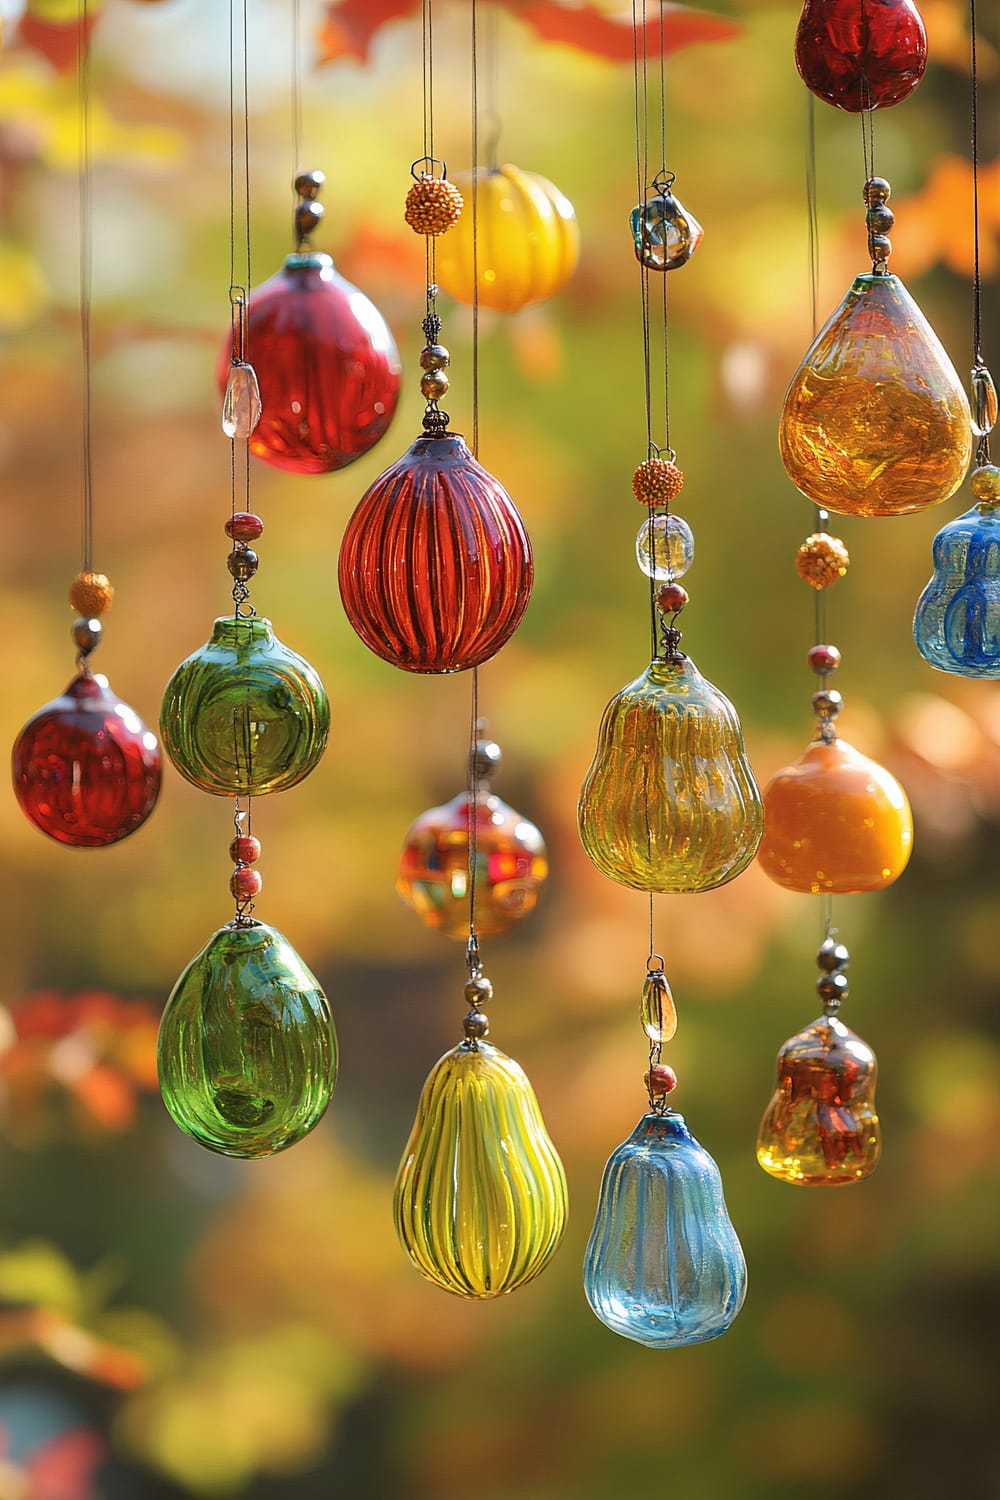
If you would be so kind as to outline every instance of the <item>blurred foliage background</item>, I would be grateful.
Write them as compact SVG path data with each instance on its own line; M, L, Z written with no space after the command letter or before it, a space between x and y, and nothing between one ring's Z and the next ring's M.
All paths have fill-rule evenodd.
M291 0L252 0L249 53L253 281L265 279L291 247L292 174L299 164L328 173L320 244L380 305L401 343L406 393L390 433L370 456L335 477L298 479L255 465L252 500L267 522L254 598L280 634L321 669L336 725L323 765L300 789L255 807L266 889L257 911L287 934L328 989L342 1041L341 1083L326 1121L290 1154L252 1165L210 1157L172 1128L155 1093L157 1013L177 974L228 914L230 814L167 772L159 811L133 840L93 855L49 844L3 799L0 1223L0 1495L5 1500L206 1497L603 1500L666 1484L687 1500L1000 1494L994 1387L998 1310L998 966L1000 699L993 685L937 676L915 654L909 624L938 526L970 501L906 520L838 522L855 564L830 599L830 636L843 649L844 736L898 773L914 801L918 845L908 872L885 896L838 900L837 923L853 954L847 1019L880 1054L885 1153L876 1176L848 1193L788 1189L757 1169L752 1146L780 1042L814 1016L818 903L776 889L754 869L717 894L658 902L657 932L681 1011L678 1106L720 1164L751 1272L747 1307L722 1342L660 1355L614 1338L586 1309L579 1272L603 1163L644 1107L645 1050L636 1011L646 952L645 901L598 876L577 845L574 804L605 701L647 662L648 610L632 547L641 516L628 479L645 450L639 286L626 221L634 200L632 67L600 54L612 5L578 12L591 48L543 42L514 4L482 5L488 97L502 123L499 156L554 179L576 205L585 244L577 278L555 303L481 321L481 455L519 502L536 546L537 586L523 627L482 676L481 703L507 760L496 790L544 828L553 865L537 916L485 950L496 993L492 1038L528 1069L569 1174L573 1217L563 1249L539 1282L498 1304L466 1305L422 1283L394 1241L390 1187L424 1073L459 1034L464 970L460 948L422 929L392 894L398 848L413 816L459 791L465 773L469 682L395 673L366 652L344 620L334 577L340 530L362 490L418 431L423 249L401 222L410 162L422 152L418 20L406 4L302 3L303 162L292 161ZM150 724L165 680L228 607L229 448L220 432L212 366L229 319L229 8L225 0L107 0L94 25L94 440L98 563L118 586L98 666ZM671 282L671 427L697 543L684 645L738 705L762 781L810 738L812 597L791 566L813 515L781 470L774 433L784 385L811 339L804 178L805 102L792 58L795 0L715 0L735 33L668 58L668 162L707 235L693 262ZM5 1L0 81L0 377L6 740L73 675L66 587L78 568L81 478L75 34L60 0ZM876 168L894 183L894 269L906 279L963 373L972 359L968 40L965 0L925 0L932 63L913 99L876 118ZM859 120L817 105L821 315L866 265ZM981 18L984 352L999 366L1000 130L997 15ZM453 171L469 164L469 4L437 0L437 140ZM470 311L444 302L454 428L471 427Z

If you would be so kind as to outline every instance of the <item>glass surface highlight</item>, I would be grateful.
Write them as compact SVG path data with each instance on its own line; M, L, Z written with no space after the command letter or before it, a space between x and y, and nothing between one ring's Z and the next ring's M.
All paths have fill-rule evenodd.
M920 653L929 664L942 671L966 677L1000 678L1000 517L995 510L975 506L940 530L933 542L933 575L917 601L913 625L914 639Z
M694 536L688 523L681 517L671 513L653 515L643 522L639 529L636 540L636 555L638 566L643 574L658 581L666 581L683 577L692 565L694 556Z
M906 98L918 86L926 67L927 41L924 26L913 0L806 0L796 32L795 55L798 70L807 87L818 97L846 111L859 113L871 107L888 107Z

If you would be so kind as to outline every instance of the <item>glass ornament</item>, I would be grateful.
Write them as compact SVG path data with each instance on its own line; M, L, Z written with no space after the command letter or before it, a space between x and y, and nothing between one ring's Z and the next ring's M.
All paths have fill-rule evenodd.
M762 834L763 812L760 793L748 762L738 715L729 700L700 674L689 657L654 659L643 675L620 691L606 707L599 730L597 749L581 792L578 810L580 837L591 861L607 877L633 889L664 893L705 891L727 883L751 862Z
M804 83L817 97L846 111L857 114L869 108L892 106L904 99L919 85L927 62L927 41L923 22L912 0L806 0L798 25L795 41L795 61Z
M920 653L928 663L942 671L966 677L1000 678L1000 515L993 509L975 506L940 530L933 542L933 575L918 599L913 622L914 639Z
M15 797L27 817L39 830L61 843L75 847L102 847L123 840L143 825L156 804L161 784L161 757L157 740L129 706L120 701L103 675L82 672L69 683L64 693L35 713L18 734L12 749L12 774Z
M786 394L779 429L780 452L787 474L803 494L820 506L845 515L897 515L926 509L954 495L965 475L973 448L968 397L940 342L902 283L892 274L858 275L846 297L814 341L795 374Z
M747 1289L744 1254L726 1208L719 1168L693 1136L681 1115L669 1112L645 1114L629 1138L613 1153L605 1168L594 1225L585 1254L584 1283L587 1299L596 1316L617 1334L652 1348L680 1347L704 1342L725 1333L741 1309Z
M636 258L643 265L656 271L668 271L685 265L702 240L704 232L700 224L668 190L660 190L634 209L629 217Z
M636 555L638 566L644 575L662 581L683 577L692 565L694 554L694 538L690 526L680 515L652 515L640 526L636 541Z
M273 466L290 472L316 474L342 469L366 453L386 432L398 400L401 367L394 340L381 314L364 293L338 274L329 255L307 251L288 256L282 269L250 293L246 309L246 349L253 362L259 388L261 415L249 438L250 452ZM233 367L232 338L227 334L217 364L219 392L227 391Z
M262 408L258 381L253 366L240 361L232 361L225 390L222 414L222 427L226 437L246 440L250 437L259 422Z
M808 1185L841 1185L859 1181L873 1172L880 1158L881 1140L875 1097L877 1065L873 1050L838 1019L823 1015L782 1045L777 1062L777 1087L763 1116L757 1140L757 1159L765 1171L784 1182Z
M764 833L757 856L762 870L780 885L797 892L849 894L881 890L894 882L906 867L912 850L913 832L912 816L906 794L895 777L840 738L811 741L797 761L777 772L764 790Z
M569 1210L563 1166L548 1135L532 1088L519 1064L489 1043L465 1041L442 1057L433 1068L422 1090L415 1121L396 1178L393 1213L400 1241L415 1266L429 1280L444 1289L470 1299L492 1298L517 1289L543 1270L559 1244Z
M974 434L978 437L988 437L992 432L998 419L998 393L990 371L984 365L977 365L972 372L971 384L972 398L972 425Z
M503 167L458 173L452 180L465 199L466 209L456 225L436 243L435 277L439 286L460 301L472 304L478 280L478 304L509 313L531 302L551 297L565 285L575 270L579 255L579 230L573 206L550 180L506 163ZM472 213L474 177L476 181L476 212Z
M514 632L527 606L534 576L529 538L513 501L497 480L474 459L461 436L425 434L367 490L348 523L341 547L339 566L340 591L348 619L364 643L383 660L412 673L447 673L479 665L494 655Z
M178 666L165 688L160 723L163 746L178 772L198 788L216 795L245 796L285 790L301 782L314 768L324 752L329 730L329 704L322 684L312 665L277 639L267 618L217 618L209 641Z
M662 1045L670 1041L676 1033L678 1023L675 1004L669 984L662 970L658 969L648 973L643 985L640 1006L640 1020L647 1037L656 1045Z
M204 1147L228 1156L254 1158L267 1156L292 1146L312 1130L324 1113L335 1087L337 1068L337 1041L328 1003L320 985L284 936L273 927L243 918L218 930L178 978L164 1009L158 1036L159 1081L165 1106L178 1127Z

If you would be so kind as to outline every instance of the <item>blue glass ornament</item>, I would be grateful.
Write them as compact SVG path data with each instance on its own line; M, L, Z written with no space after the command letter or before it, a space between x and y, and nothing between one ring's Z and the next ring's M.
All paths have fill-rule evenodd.
M587 1299L596 1316L617 1334L652 1348L680 1347L706 1341L725 1333L742 1307L746 1290L746 1267L742 1249L726 1210L720 1173L715 1162L693 1137L679 1113L645 1113L631 1136L613 1153L605 1169L595 1221L585 1255L584 1280Z
M976 506L941 529L933 542L933 575L917 602L913 628L917 649L929 664L942 671L973 678L1000 678L1000 516L994 511Z

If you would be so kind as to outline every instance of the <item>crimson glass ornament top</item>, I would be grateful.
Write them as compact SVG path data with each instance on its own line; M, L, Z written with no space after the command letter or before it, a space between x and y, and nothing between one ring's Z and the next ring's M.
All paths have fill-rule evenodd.
M497 480L475 460L461 436L425 434L367 490L348 523L340 552L339 583L345 610L355 631L377 656L405 670L420 673L447 673L477 666L492 657L514 632L526 609L534 577L530 542L515 504Z
M869 108L891 106L906 98L919 84L926 66L927 46L925 28L913 0L806 0L796 31L795 56L800 75L812 94L848 112L859 113Z
M156 738L130 708L116 697L104 676L83 672L71 681L63 694L39 710L22 729L13 746L12 763L14 792L25 814L37 828L61 843L77 847L102 847L129 836L145 822L157 801L161 776L161 756Z
M344 468L367 452L386 432L397 404L401 365L394 340L381 314L363 292L338 274L329 255L310 251L288 255L283 268L249 295L246 316L246 357L251 359L258 379L262 412L249 443L251 453L278 468L297 473L324 473ZM232 367L232 342L227 335L216 370L220 390L225 391Z

